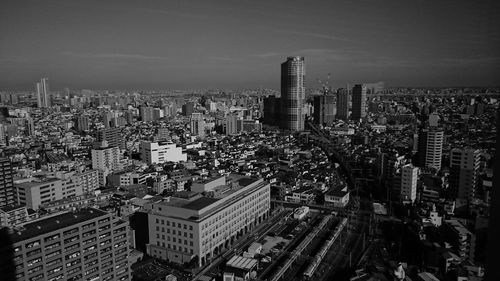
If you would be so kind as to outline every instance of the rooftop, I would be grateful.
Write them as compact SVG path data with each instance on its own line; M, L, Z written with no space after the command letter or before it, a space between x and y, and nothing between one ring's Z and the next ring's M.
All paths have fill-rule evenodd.
M256 259L241 257L243 256L234 256L225 264L228 266L249 271L257 265L257 261Z
M183 208L194 210L198 211L218 201L218 199L206 197L201 197L191 202L190 202L183 206Z
M74 212L69 212L50 217L29 223L24 225L22 229L15 231L11 234L12 239L14 243L32 238L64 228L71 226L99 217L109 214L105 212L97 209L91 208L87 208Z

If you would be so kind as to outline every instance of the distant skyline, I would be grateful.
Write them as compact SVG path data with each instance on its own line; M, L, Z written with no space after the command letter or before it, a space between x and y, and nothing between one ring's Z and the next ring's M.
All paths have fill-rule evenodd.
M262 1L241 0L237 1L211 1L165 0L161 1L99 0L76 1L64 0L1 0L0 8L0 90L36 90L36 83L42 77L48 77L51 89L101 89L144 90L218 88L280 88L280 65L289 56L304 56L306 65L306 88L321 88L316 79L324 80L331 73L332 86L368 82L385 81L386 86L499 86L500 71L500 1L489 0L481 1L450 0L434 1L421 0L409 1L394 0L376 1L331 0L315 1L278 0Z

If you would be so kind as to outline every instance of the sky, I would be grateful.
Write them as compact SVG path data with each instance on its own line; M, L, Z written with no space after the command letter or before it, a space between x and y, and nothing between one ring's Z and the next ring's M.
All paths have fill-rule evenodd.
M0 90L34 90L36 81L43 77L48 77L52 89L133 89L137 90L196 89L280 88L280 64L289 56L304 55L306 63L306 87L320 88L318 79L323 80L331 73L330 84L335 87L356 83L385 81L386 86L499 86L500 79L500 1L492 0L473 1L465 0L299 0L210 0L158 0L0 0Z

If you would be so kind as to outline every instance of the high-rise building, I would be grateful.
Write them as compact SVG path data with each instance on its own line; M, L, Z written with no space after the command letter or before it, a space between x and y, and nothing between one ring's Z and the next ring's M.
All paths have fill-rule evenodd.
M406 202L410 201L413 203L416 198L417 188L417 184L419 169L415 167L410 164L401 167L401 200Z
M37 95L37 106L40 108L46 108L51 106L50 101L50 93L49 89L48 78L41 78L41 81L36 83Z
M305 95L305 88L304 84L305 72L305 68L304 57L288 57L286 62L281 64L281 98L280 102L281 106L280 112L281 118L281 128L286 130L297 131L303 131L305 118L303 110L304 109Z
M108 147L119 147L120 149L124 149L125 147L125 143L122 137L121 130L120 128L105 128L107 129L102 129L98 131L97 136L97 142L99 145L104 141L108 142L107 143Z
M18 204L18 199L16 194L16 190L13 184L13 178L14 176L11 163L8 158L0 158L0 207L13 206Z
M13 243L16 280L66 280L70 281L81 280L131 280L128 243L128 223L117 218L106 212L96 209L89 208L73 212L69 212L25 224L23 228L12 232L10 236Z
M366 94L367 90L365 86L362 84L358 84L353 87L352 94L352 112L351 119L355 121L359 121L361 119L366 117Z
M107 176L114 171L120 170L123 168L123 164L121 160L121 155L119 147L108 147L106 141L103 141L104 145L91 151L92 163L92 169L97 169L99 176L99 182L100 186L105 186L107 181Z
M238 120L237 115L233 114L229 114L226 118L226 135L234 135L238 133L238 129L237 122Z
M191 123L190 127L191 133L193 136L197 136L201 138L205 137L205 122L203 118L203 114L201 113L192 113L191 116Z
M263 118L264 118L263 122L268 125L272 125L275 126L279 125L280 115L280 100L282 99L275 97L274 95L264 98L263 102L264 110Z
M444 139L444 132L441 128L437 127L431 127L427 128L422 128L419 133L418 140L418 166L428 168L433 168L440 171L441 167L442 151Z
M75 122L75 126L78 131L87 131L90 129L89 122L89 118L86 116L80 115L76 118Z
M334 121L336 113L336 104L335 97L330 95L322 95L314 97L314 113L313 115L315 124L324 125L324 124L331 125Z
M191 115L194 111L194 104L190 102L186 103L187 104L182 105L182 115L187 116L191 116Z
M148 216L149 224L149 244L146 245L148 254L156 258L181 264L194 260L200 266L207 264L213 258L220 254L222 249L230 247L239 238L261 223L268 217L270 208L270 184L258 178L251 178L239 175L231 174L227 178L207 180L199 184L193 183L197 192L184 192L157 203L153 203L152 208ZM200 195L202 191L214 195L209 197Z
M34 120L32 118L28 117L25 121L25 134L28 136L34 136L35 132L35 127Z
M182 152L182 148L170 143L166 142L141 142L140 149L141 159L148 164L161 164L167 162L174 162L187 161L187 154Z
M342 120L347 121L349 117L349 90L348 88L344 89L342 88L338 90L337 95L337 107L336 118Z
M104 112L102 116L102 121L104 125L105 128L109 128L113 127L113 123L112 120L114 117L114 116L113 112Z
M470 200L476 197L475 195L479 180L480 151L475 149L453 148L450 153L450 164L449 187L457 198L465 200Z
M141 121L146 122L150 122L154 120L153 109L153 107L140 107L139 109L140 113Z

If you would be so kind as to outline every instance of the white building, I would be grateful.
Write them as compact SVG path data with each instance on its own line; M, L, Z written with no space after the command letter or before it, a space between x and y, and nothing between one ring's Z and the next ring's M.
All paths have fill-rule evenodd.
M26 207L37 211L41 205L53 201L76 196L83 195L83 191L82 186L71 180L63 180L55 178L49 178L41 179L31 178L21 183L14 183L19 197L19 202L26 205Z
M418 176L419 172L419 168L415 167L410 164L401 167L401 200L406 202L411 201L412 203L416 199L417 187Z
M182 152L182 148L175 145L177 144L172 144L164 142L141 142L140 147L141 159L148 164L161 164L167 162L187 162L187 154Z
M99 180L99 184L102 186L106 185L106 178L111 172L123 169L123 163L120 158L120 149L117 147L107 147L105 146L103 147L91 150L92 164L92 168L98 170Z
M347 187L342 188L344 189L332 189L325 194L325 204L328 205L333 205L334 207L341 208L345 207L348 204L349 200L349 192L347 191Z
M150 244L146 245L148 254L154 257L182 264L194 260L200 266L204 265L221 252L222 248L228 248L240 237L268 217L270 208L270 184L260 179L245 177L240 175L230 174L227 179L227 184L214 189L214 193L220 195L212 197L203 196L199 193L191 192L180 192L175 196L161 202L153 203L148 216L149 222L149 238ZM216 189L224 190L223 192Z

